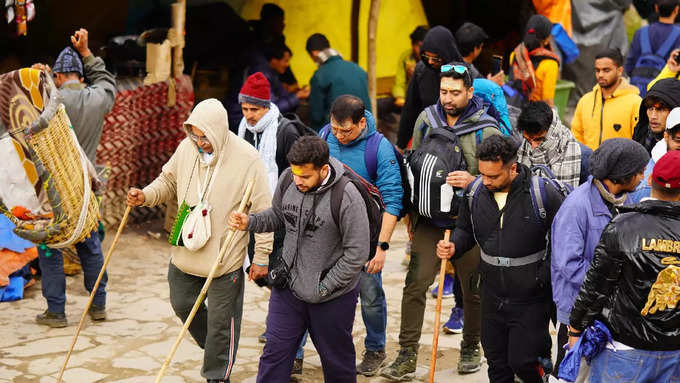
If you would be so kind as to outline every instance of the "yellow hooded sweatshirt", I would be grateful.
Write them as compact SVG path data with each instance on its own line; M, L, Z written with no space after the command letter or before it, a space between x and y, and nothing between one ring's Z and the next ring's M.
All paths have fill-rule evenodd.
M212 186L204 198L212 208L211 215L211 237L203 247L196 251L190 251L184 247L171 247L172 263L185 273L201 277L207 277L228 231L227 222L231 212L236 211L244 194L249 179L254 178L255 182L251 198L251 213L262 211L270 207L272 198L264 165L256 149L251 145L230 131L228 125L227 113L221 102L215 99L207 99L197 104L184 125L186 131L190 124L204 132L213 148L213 157L209 163L204 162L196 144L189 136L182 141L169 161L163 166L161 174L150 184L143 189L145 196L145 206L154 206L175 198L179 206L184 199L189 206L195 206L200 202L199 191L208 175L213 172L219 161L219 168ZM215 277L219 277L242 267L249 239L248 232L238 231L231 246L217 270ZM268 265L268 255L272 252L273 233L255 234L255 251L253 263Z
M595 151L602 142L608 139L617 137L626 138L632 138L634 128L638 120L641 100L638 88L629 84L627 79L621 77L621 83L610 97L604 100L600 86L596 84L592 91L584 95L579 101L575 110L571 126L572 133L577 140Z

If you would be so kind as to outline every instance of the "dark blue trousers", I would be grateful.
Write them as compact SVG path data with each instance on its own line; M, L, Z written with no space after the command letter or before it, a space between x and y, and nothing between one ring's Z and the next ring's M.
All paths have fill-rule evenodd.
M358 285L354 290L330 301L318 304L310 304L296 298L289 289L272 288L267 319L266 342L260 361L257 379L257 383L288 383L298 347L307 329L320 356L325 383L347 383L356 382L356 355L353 342L352 331L359 291Z
M42 293L48 304L48 311L56 313L64 313L65 309L66 293L65 294L66 282L63 266L63 256L60 250L56 249L49 249L51 255L46 257L45 252L38 247L39 261L42 277ZM97 231L92 231L90 237L75 245L76 250L81 262L84 276L84 285L87 291L91 292L93 288L104 261L101 246L100 238ZM106 295L107 273L104 274L93 300L93 304L104 308L106 301Z

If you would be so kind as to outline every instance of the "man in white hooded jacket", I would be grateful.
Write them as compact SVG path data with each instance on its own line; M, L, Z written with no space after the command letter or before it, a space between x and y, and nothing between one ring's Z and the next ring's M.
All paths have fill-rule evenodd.
M192 208L201 203L209 207L211 234L203 246L192 251L184 246L172 246L168 274L171 306L182 322L186 320L226 237L228 215L237 209L250 179L256 179L252 194L250 212L255 213L271 207L271 194L264 165L255 148L229 131L227 113L221 102L215 99L207 99L198 104L184 124L187 135L156 179L142 190L133 188L128 192L127 203L132 206L154 206L175 198L179 206L184 202ZM245 232L237 232L232 245L218 269L207 294L208 305L203 304L190 325L189 331L200 347L205 349L203 366L201 372L209 383L228 382L234 363L239 338L243 304L244 282L242 267L249 239ZM255 254L249 277L254 280L267 275L268 256L272 249L272 233L255 234Z

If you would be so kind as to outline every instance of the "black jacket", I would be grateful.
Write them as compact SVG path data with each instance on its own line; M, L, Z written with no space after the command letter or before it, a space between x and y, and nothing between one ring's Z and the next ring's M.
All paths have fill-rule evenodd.
M518 175L513 182L508 196L503 216L503 224L500 228L500 211L493 194L487 188L482 186L473 202L471 216L467 201L461 205L453 239L456 250L455 257L461 256L478 243L484 253L496 257L519 258L536 253L547 248L547 237L552 221L562 202L563 196L549 184L545 184L546 197L544 201L547 215L545 220L540 219L535 213L530 192L530 171L526 166L518 164ZM549 258L529 265L508 267L494 266L481 260L479 269L482 277L482 286L486 294L492 294L500 299L520 303L524 302L528 303L550 299L551 293L549 285L550 277L549 273L550 269ZM469 185L465 193L469 197L471 187Z
M616 216L605 229L596 250L590 267L570 315L570 325L577 330L582 330L593 323L594 319L600 319L606 324L615 340L637 349L662 351L667 350L680 350L680 308L658 308L661 297L651 300L664 286L656 281L665 280L667 289L677 289L680 282L680 204L653 200L648 200L636 205L618 208L623 213ZM669 290L666 296L673 302L677 303L680 293ZM650 310L643 315L646 308Z
M297 139L300 137L299 131L291 121L282 116L279 116L279 124L277 132L277 145L275 157L279 175L280 176L285 169L289 167L289 163L287 157L288 152ZM253 133L246 129L244 139L253 146L255 142Z
M643 145L649 153L657 142L663 138L663 131L659 134L654 134L649 128L649 119L646 112L645 102L648 98L653 97L660 99L673 108L680 106L680 81L674 78L662 79L653 85L640 105L638 122L635 126L632 139Z
M418 116L426 107L437 103L439 99L440 77L440 70L431 67L421 60L416 66L413 77L409 83L401 116L397 142L397 147L405 148L412 137L414 126ZM455 40L450 30L442 26L436 26L429 30L424 39L420 51L423 52L427 51L439 55L443 60L444 64L454 61L463 62L462 57L457 48Z

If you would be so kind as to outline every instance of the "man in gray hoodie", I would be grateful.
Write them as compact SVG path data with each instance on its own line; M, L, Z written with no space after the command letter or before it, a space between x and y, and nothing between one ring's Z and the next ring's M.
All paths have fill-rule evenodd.
M228 224L234 229L262 232L272 232L285 227L286 233L283 247L282 264L270 266L269 276L273 283L267 320L266 342L259 366L257 382L289 382L291 370L297 349L304 334L308 330L321 358L325 382L356 382L355 350L353 345L352 330L359 289L358 285L361 269L368 259L370 243L368 215L361 195L353 183L341 181L346 170L338 160L329 157L329 150L325 141L318 137L306 136L300 138L292 147L287 156L291 166L281 176L272 201L272 208L255 214L232 213ZM331 190L345 184L336 223L331 210Z

